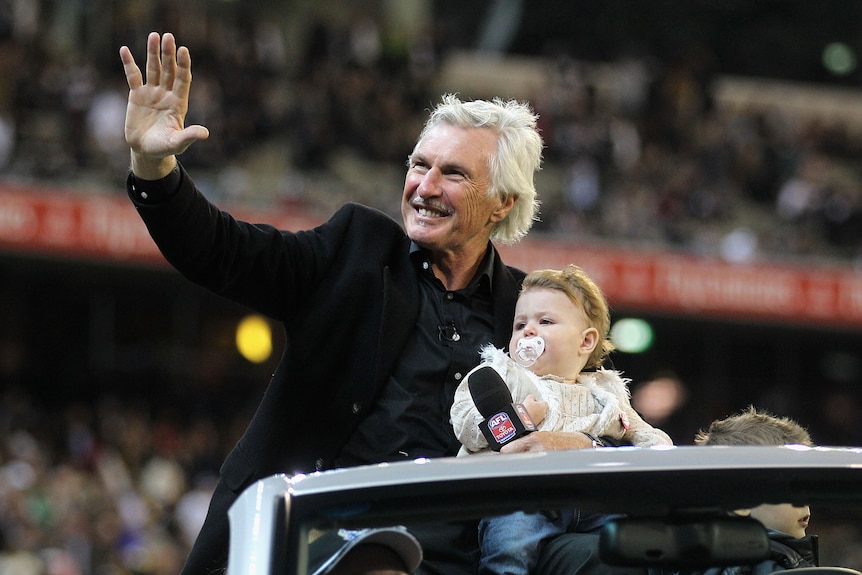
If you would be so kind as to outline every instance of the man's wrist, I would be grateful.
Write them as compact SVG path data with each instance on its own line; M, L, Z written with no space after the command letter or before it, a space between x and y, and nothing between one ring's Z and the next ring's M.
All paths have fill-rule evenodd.
M137 180L155 181L160 180L166 177L176 170L178 163L176 157L172 155L164 158L160 158L152 160L133 152L131 155L131 170Z
M581 431L581 433L589 439L593 448L606 447L605 443L599 438L589 433Z
M144 204L157 204L166 200L175 194L180 186L182 179L182 174L178 162L171 171L163 178L156 180L150 180L141 178L135 172L130 172L127 182L128 191L133 199L138 202Z

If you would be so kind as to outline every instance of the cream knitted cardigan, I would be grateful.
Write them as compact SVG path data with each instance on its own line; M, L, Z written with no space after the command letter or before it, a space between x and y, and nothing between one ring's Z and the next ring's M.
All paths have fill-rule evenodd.
M521 403L530 393L538 400L548 402L547 416L537 426L537 431L585 432L597 437L604 436L628 442L636 446L671 445L672 441L667 434L644 421L631 405L627 379L622 378L619 371L603 369L592 372L581 372L575 382L566 382L561 378L550 375L540 377L513 361L506 352L489 345L481 350L482 363L467 374L457 388L450 414L455 435L463 445L458 455L489 450L487 442L478 427L483 418L476 408L469 391L468 384L470 375L481 367L490 366L499 373L511 391L515 403Z

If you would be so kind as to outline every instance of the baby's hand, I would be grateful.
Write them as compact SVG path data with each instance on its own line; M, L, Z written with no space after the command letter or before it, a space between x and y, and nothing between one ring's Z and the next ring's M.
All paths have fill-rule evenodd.
M544 401L539 401L531 394L526 396L522 404L527 411L533 423L537 425L543 421L547 413L548 403Z

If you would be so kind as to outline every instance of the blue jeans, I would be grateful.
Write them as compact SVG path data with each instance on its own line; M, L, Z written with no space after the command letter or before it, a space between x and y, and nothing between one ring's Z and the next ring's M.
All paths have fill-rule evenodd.
M536 565L542 543L564 533L582 533L594 531L603 525L611 516L595 513L586 514L572 508L565 508L552 512L537 512L533 513L517 512L511 514L481 519L479 526L479 541L481 553L479 575L528 575Z

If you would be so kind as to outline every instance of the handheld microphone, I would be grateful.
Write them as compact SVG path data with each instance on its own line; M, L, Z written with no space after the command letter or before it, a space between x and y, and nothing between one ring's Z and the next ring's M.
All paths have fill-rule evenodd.
M514 403L511 393L500 375L492 367L484 366L471 373L468 380L468 387L475 405L480 414L485 418L479 425L480 429L492 450L498 451L506 444L536 429L535 425L523 405Z

